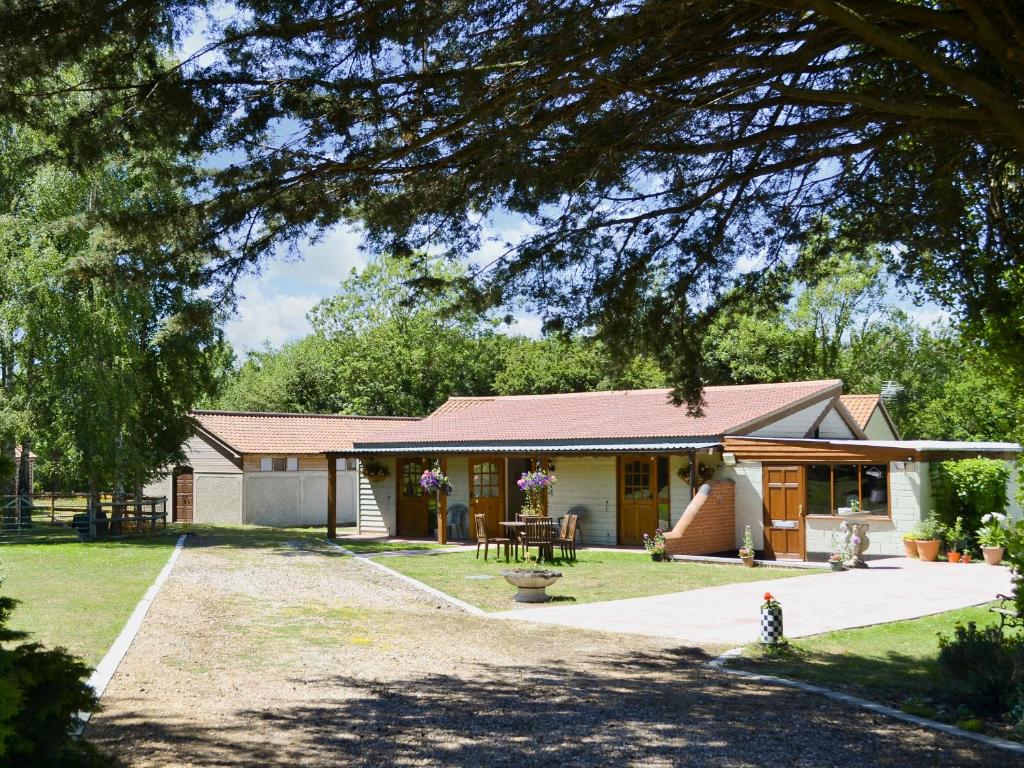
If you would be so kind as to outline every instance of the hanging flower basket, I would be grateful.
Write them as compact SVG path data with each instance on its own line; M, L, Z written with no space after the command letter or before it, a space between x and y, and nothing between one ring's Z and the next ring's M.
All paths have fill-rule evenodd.
M453 490L452 485L446 475L442 473L439 466L436 465L432 468L424 471L419 481L422 488L431 494L443 493L448 496Z
M362 463L362 473L365 478L371 482L378 482L384 480L389 474L389 470L387 466L379 462L372 461Z

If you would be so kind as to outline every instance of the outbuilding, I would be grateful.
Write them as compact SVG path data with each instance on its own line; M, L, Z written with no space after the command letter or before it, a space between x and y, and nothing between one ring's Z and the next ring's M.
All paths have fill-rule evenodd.
M352 447L354 441L369 439L382 431L416 419L402 418L200 410L192 412L195 433L183 446L184 462L146 486L145 494L170 498L170 517L175 522L285 526L320 526L328 524L328 453L336 454ZM358 458L331 456L336 472L335 512L338 525L355 525L357 517L360 464Z

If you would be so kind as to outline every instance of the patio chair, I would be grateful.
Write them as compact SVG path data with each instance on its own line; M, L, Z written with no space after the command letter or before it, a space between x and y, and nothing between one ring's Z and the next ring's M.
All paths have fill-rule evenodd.
M550 518L541 517L532 519L528 518L524 520L525 525L523 543L525 552L529 551L530 546L537 546L539 557L551 559L553 555L554 530Z
M468 508L459 502L448 507L447 514L447 522L449 534L449 538L453 540L463 540L468 538L467 522L468 514Z
M581 543L583 538L582 521L589 513L589 509L585 506L581 505L577 505L572 507L568 510L568 514L577 516L577 530Z
M490 544L495 544L500 558L500 547L504 543L506 562L509 562L511 540L507 537L488 537L486 527L486 515L481 513L474 516L477 541L476 557L479 559L480 549L482 543L484 547L484 556L485 562L488 558L488 551Z
M568 556L571 560L576 560L576 546L575 542L578 517L577 515L570 514L565 516L563 528L559 540L560 545L563 557Z

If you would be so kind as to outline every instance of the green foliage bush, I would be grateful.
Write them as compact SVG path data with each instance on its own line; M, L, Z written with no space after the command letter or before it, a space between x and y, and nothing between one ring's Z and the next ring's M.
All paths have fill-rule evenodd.
M90 670L84 662L61 648L47 649L36 643L13 644L25 639L25 634L6 627L17 600L0 596L0 731L0 764L14 768L95 768L112 765L111 760L85 741L71 736L80 712L93 712L99 707L94 692L86 683Z
M997 459L976 458L932 463L930 471L933 501L936 513L945 524L952 524L957 517L963 517L968 531L975 531L981 526L981 516L990 513L1004 513L1008 504L1007 485L1010 475L1010 469L1006 463Z
M965 624L955 624L952 636L939 635L939 666L946 676L958 682L957 693L960 702L975 712L993 715L1003 715L1017 706L1020 686L1024 683L1024 637L1004 634L996 624L979 629L974 621Z

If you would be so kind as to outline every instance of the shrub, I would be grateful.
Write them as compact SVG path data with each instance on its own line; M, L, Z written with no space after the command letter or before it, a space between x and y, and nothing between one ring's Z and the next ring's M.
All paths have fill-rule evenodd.
M79 713L96 711L98 704L94 692L86 683L90 670L85 663L62 648L47 649L35 642L0 648L0 764L14 768L90 768L111 765L111 760L100 753L91 745L72 736L72 729L77 725ZM3 596L0 600L0 643L7 645L23 640L25 635L6 626L17 601Z
M974 459L952 460L932 464L932 495L936 511L943 522L951 524L958 515L964 517L968 530L973 531L980 526L982 516L989 513L1004 513L1008 504L1007 485L1010 475L1010 470L1006 462L997 459L975 458Z
M959 681L958 694L963 704L975 712L997 715L1007 713L1017 704L1018 688L1024 681L1024 638L1005 635L998 626L992 625L979 629L974 621L965 625L958 622L954 627L952 638L939 634L939 667L949 678Z

